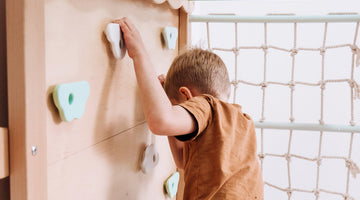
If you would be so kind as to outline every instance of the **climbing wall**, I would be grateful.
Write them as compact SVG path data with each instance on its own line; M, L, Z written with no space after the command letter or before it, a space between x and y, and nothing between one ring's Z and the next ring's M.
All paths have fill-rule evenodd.
M48 199L55 200L90 199L140 199L170 199L164 194L163 183L172 173L176 171L166 137L156 137L153 142L143 115L132 61L127 54L123 59L114 59L109 44L103 32L107 24L113 19L127 17L131 19L139 30L158 74L166 73L174 57L178 54L178 49L168 51L161 36L162 29L166 26L179 27L179 10L171 9L167 2L157 5L150 1L138 0L47 0L45 6L45 31L47 110L46 124L47 140ZM90 93L85 108L83 116L70 122L62 121L52 99L52 92L56 85L65 83L87 81L90 87ZM150 172L146 174L142 172L140 168L141 158L146 146L155 141L159 155L159 164Z

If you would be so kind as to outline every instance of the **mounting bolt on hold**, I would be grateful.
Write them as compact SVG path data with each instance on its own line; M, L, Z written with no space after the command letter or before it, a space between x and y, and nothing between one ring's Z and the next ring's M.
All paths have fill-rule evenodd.
M35 156L36 156L37 152L38 151L37 146L32 146L32 155Z

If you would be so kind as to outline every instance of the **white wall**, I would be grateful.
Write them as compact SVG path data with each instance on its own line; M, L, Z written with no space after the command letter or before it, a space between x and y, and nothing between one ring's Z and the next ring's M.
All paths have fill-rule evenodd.
M263 15L269 13L294 13L298 15L314 15L326 14L330 12L360 12L360 2L356 0L339 1L333 0L329 1L299 0L295 1L275 0L243 0L245 1L212 2L196 2L196 8L193 14L223 13L234 13L240 15ZM324 95L324 121L328 124L336 124L349 125L351 114L350 104L351 102L349 85L345 83L329 84L326 87ZM294 112L295 122L318 123L320 118L320 87L313 87L297 85L294 92ZM290 112L290 89L286 86L277 86L271 85L266 88L265 109L265 116L267 121L289 122ZM347 171L344 160L324 159L320 167L319 188L341 193L346 193ZM325 79L350 79L351 63L351 52L349 47L327 50L325 57ZM261 50L240 51L238 59L238 79L258 83L263 80L264 57ZM317 83L321 78L321 57L319 52L299 52L296 56L294 80ZM310 190L316 189L317 166L315 162L296 158L292 158L290 164L291 187ZM287 83L291 78L291 54L271 49L267 58L267 80ZM290 153L315 159L319 151L319 132L299 131L293 131ZM255 120L259 120L261 116L262 94L260 87L249 86L241 84L237 92L236 102L243 106L243 110L251 115ZM264 180L283 188L289 187L288 168L286 160L282 158L266 157L263 164ZM325 132L322 139L321 155L347 157L349 153L350 134ZM322 45L324 32L324 24L297 24L297 47L309 47L318 48ZM355 34L355 23L331 23L328 27L326 46L341 44L352 44ZM264 130L264 153L284 154L288 152L289 136L289 130ZM268 24L268 43L274 45L288 49L292 48L294 39L293 24ZM264 24L238 24L238 45L243 46L261 46L264 41ZM234 47L234 24L218 24L210 23L211 47L230 48ZM207 47L206 28L205 23L192 23L192 43L196 46ZM272 199L280 200L289 198L285 193L265 185L265 200ZM234 79L234 53L215 51L223 58L229 70L231 79ZM360 199L360 178L354 179L350 174L349 194L356 199ZM355 133L353 142L352 159L360 166L360 135ZM314 194L293 192L291 199L315 199ZM355 121L360 125L360 98L355 103L354 113ZM338 195L331 195L321 192L320 199L345 199ZM355 72L355 78L360 84L360 67L356 67ZM259 153L261 148L260 129L257 128ZM357 45L359 45L360 35L359 33Z

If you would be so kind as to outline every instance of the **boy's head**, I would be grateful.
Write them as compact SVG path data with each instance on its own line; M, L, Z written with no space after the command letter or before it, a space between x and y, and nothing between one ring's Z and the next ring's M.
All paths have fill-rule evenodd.
M225 64L219 56L209 51L200 49L192 49L176 57L171 65L166 77L164 84L165 91L170 99L179 100L181 93L180 88L185 87L192 91L196 91L201 94L209 94L222 100L227 101L230 93L230 85L228 73ZM193 96L197 95L192 94Z

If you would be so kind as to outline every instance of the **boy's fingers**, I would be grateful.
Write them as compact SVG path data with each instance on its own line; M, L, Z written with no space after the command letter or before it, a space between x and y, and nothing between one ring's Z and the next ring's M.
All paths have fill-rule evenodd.
M122 32L129 32L130 31L126 24L122 21L124 20L119 19L112 22L117 23L121 26L120 27Z
M124 23L122 22L118 23L120 24L120 27L122 31L128 33L126 32L130 32L130 31L129 27Z
M128 18L124 17L123 19L122 17L123 23L124 23L128 26L129 30L134 31L132 30L136 30L135 26Z
M130 21L129 23L129 24L125 22L128 21L129 21L126 17L125 17L121 19L117 19L112 22L114 23L118 23L120 26L122 31L124 32L128 32L132 31L131 27L130 27L132 25ZM130 23L130 26L129 25Z
M111 22L115 23L120 23L121 21L121 19L116 19Z
M165 80L165 76L166 75L162 74L158 76L158 79L163 87Z
M165 76L166 75L162 74L158 76L158 79L161 80L165 80Z

